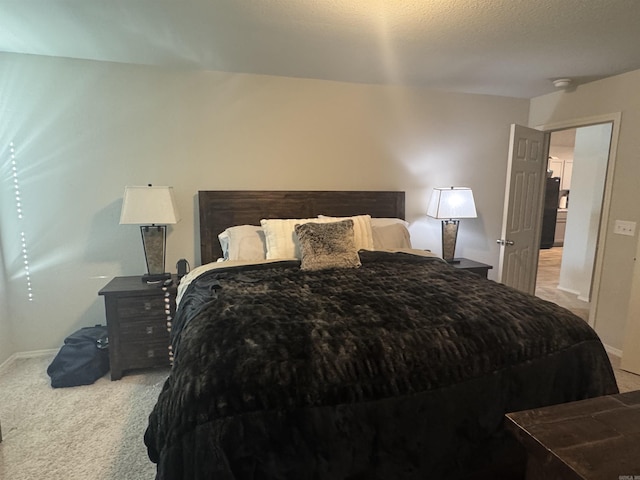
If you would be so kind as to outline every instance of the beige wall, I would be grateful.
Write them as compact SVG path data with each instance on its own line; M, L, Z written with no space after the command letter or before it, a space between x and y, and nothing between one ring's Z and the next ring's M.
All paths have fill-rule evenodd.
M580 86L572 91L555 93L531 99L529 122L530 126L567 122L584 118L621 112L620 129L612 188L608 223L605 238L599 241L605 247L595 327L605 344L616 349L622 349L629 302L632 294L630 286L632 279L638 233L633 237L612 234L615 219L640 222L640 210L638 202L638 180L640 176L640 90L640 70ZM632 295L640 295L639 291Z
M585 85L571 92L558 92L531 100L526 100L425 90L213 72L190 72L0 53L2 101L0 105L0 214L0 233L7 283L0 294L0 363L14 352L58 347L65 335L82 326L104 321L103 306L96 293L112 276L137 274L145 270L137 227L117 225L123 188L126 184L169 184L175 187L183 220L170 230L167 261L170 271L178 258L185 257L194 265L199 262L195 232L195 193L200 189L398 189L407 191L407 213L415 246L439 251L439 223L423 216L431 187L455 184L473 187L480 218L462 222L458 254L497 265L498 250L493 240L500 232L509 123L548 124L621 111L622 119L598 310L595 327L607 345L622 348L637 237L611 235L614 219L640 221L635 194L640 171L640 91L640 71ZM20 226L13 211L6 147L11 140L16 143L23 195L24 218ZM17 234L23 226L29 243L34 300L28 302Z
M440 223L424 216L432 187L462 184L473 187L480 218L461 223L458 254L497 265L498 248L494 241L500 230L510 123L527 123L529 101L520 99L264 76L165 70L156 68L7 54L0 54L2 91L0 147L15 141L23 194L24 218L20 226L12 214L5 163L2 172L2 224L0 230L8 273L15 352L59 347L64 337L79 327L104 321L103 303L96 293L112 276L144 273L144 263L138 227L118 224L124 185L172 184L183 221L171 228L168 238L167 267L172 271L178 258L186 257L193 266L199 263L195 230L195 195L199 189L399 189L407 192L407 214L415 246L440 251ZM17 235L22 227L27 234L34 299L28 303Z

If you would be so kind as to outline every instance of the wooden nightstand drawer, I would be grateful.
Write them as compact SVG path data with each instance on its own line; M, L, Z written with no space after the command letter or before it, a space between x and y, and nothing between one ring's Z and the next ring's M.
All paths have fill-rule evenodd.
M135 342L127 343L125 348L123 349L122 358L123 363L127 365L128 369L135 369L165 366L170 366L168 345L167 340L157 339L143 342Z
M122 322L120 325L120 329L121 341L123 345L131 343L149 341L156 339L160 339L169 342L169 333L166 325L167 321L165 318L161 318L152 322Z
M118 306L117 308L120 319L143 319L165 315L167 309L171 312L167 313L170 314L175 310L175 302L165 300L169 297L159 296L127 297L118 299Z

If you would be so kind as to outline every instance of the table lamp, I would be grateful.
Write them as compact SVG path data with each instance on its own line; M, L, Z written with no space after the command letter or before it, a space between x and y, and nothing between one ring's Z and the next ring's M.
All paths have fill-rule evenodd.
M427 216L438 219L442 219L442 256L444 260L450 263L457 263L460 261L455 260L455 250L459 223L459 219L464 218L476 218L477 215L472 190L466 187L438 187L433 189L427 212Z
M142 281L149 283L160 282L171 278L171 274L165 271L166 241L166 224L176 224L180 219L176 206L172 187L164 186L127 186L125 189L120 220L119 224L140 224L141 233L147 268L147 274L143 275Z

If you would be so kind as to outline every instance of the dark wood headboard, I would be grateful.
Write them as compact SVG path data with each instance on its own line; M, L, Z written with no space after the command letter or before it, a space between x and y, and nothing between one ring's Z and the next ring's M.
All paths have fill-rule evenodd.
M221 257L222 253L217 235L229 227L237 225L260 225L260 220L267 218L312 218L318 215L345 216L368 214L374 217L386 217L405 218L405 193L397 191L198 191L201 259L202 264L212 262Z

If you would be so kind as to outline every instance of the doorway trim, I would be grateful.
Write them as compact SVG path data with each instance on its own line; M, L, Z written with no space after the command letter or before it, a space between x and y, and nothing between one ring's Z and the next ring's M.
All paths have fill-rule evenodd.
M612 129L610 146L606 172L597 242L596 247L588 323L592 328L596 329L596 324L602 268L609 221L613 182L621 117L621 111L607 114L585 117L539 125L534 128L550 133L554 131L583 127L606 123L612 123Z

